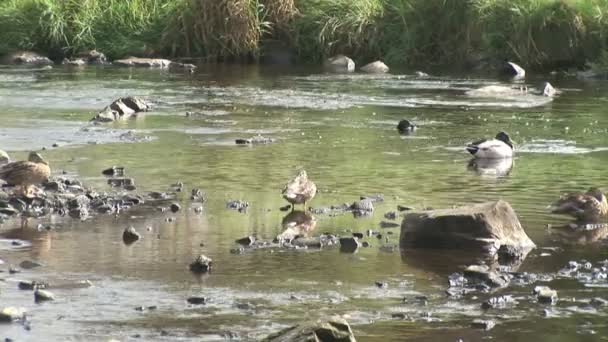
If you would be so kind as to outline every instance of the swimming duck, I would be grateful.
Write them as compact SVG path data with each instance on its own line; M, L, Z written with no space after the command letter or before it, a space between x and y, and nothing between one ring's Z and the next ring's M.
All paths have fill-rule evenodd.
M416 131L417 126L409 121L410 120L402 120L398 122L397 128L400 134L407 134L412 133L415 129Z
M306 208L306 202L312 199L315 195L317 190L316 186L313 182L308 179L306 171L302 170L294 179L287 183L285 187L282 192L283 196L287 201L293 205L298 204L304 204L304 208ZM292 205L292 211L294 208Z
M8 154L5 151L1 150L0 151L0 165L6 164L10 162L10 158Z
M608 202L605 195L597 188L592 187L586 193L571 193L562 195L559 200L554 203L551 207L552 213L565 214L576 217L578 220L588 222L598 221L599 219L608 217Z
M47 162L37 153L31 152L28 157L28 161L18 161L9 163L0 167L0 179L4 180L8 185L19 186L22 193L25 197L30 196L30 189L32 185L43 183L47 181L50 175L50 168Z
M485 139L477 141L467 145L466 150L476 158L494 159L507 158L511 158L513 155L513 143L507 133L503 132L499 132L494 139L489 140Z

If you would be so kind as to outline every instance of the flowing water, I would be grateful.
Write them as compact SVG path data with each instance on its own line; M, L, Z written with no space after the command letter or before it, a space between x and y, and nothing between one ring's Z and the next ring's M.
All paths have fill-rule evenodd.
M110 190L100 171L113 165L125 166L127 176L135 178L138 192L167 191L174 182L183 181L185 190L177 196L184 209L175 214L144 206L115 216L98 216L83 222L57 216L31 221L23 229L18 219L0 225L1 244L0 305L26 307L31 325L0 324L0 336L22 341L177 341L254 340L293 324L334 314L347 316L359 341L531 341L594 341L607 339L606 308L592 309L580 303L594 297L608 297L605 283L592 287L568 278L546 283L559 291L560 303L549 307L530 300L530 286L513 286L503 291L516 295L520 303L513 308L483 312L479 305L482 298L451 299L445 295L448 275L463 268L450 251L402 252L389 248L398 244L400 228L379 228L384 214L402 205L417 209L446 207L498 199L509 200L538 249L530 253L519 270L542 274L556 272L569 261L585 259L595 263L608 257L599 235L546 228L570 222L568 218L549 214L546 207L563 192L607 185L608 146L607 83L549 79L561 91L553 101L536 95L474 96L468 91L502 83L493 78L452 76L419 78L406 73L382 76L332 75L313 69L281 70L250 66L218 65L203 68L191 76L154 70L102 68L44 70L0 68L0 147L17 160L42 147L55 175L76 175L87 185L102 191ZM320 190L311 204L314 208L356 201L360 195L384 194L372 217L355 218L351 215L316 215L315 233L347 234L381 229L383 239L365 238L372 245L353 254L340 253L338 249L308 250L256 250L233 255L234 240L250 234L269 241L282 231L282 186L303 167ZM493 137L500 129L509 132L518 149L513 164L500 165L500 171L470 168L465 144L482 137ZM87 121L114 98L133 94L153 101L154 109L132 120L94 126ZM56 301L35 305L31 291L18 291L17 280L41 279L56 283L89 279L92 288L55 288ZM201 252L215 260L212 272L201 277L188 272L188 264ZM234 140L259 134L276 139L272 145L236 146ZM202 213L196 213L188 195L193 187L202 189L208 195ZM8 275L7 265L35 259L45 266ZM400 136L395 127L400 119L410 119L420 126L414 135ZM144 238L128 247L121 240L122 231L132 224ZM478 317L496 320L497 326L488 332L470 328L471 321ZM225 208L228 200L246 200L250 205L246 214ZM204 295L207 305L189 305L185 298ZM542 78L526 80L532 90L539 89ZM53 231L37 230L38 224L53 224ZM11 246L12 238L26 241L23 246ZM393 319L394 313L405 313L409 319ZM388 282L388 288L377 288L375 281ZM141 306L157 309L135 310Z

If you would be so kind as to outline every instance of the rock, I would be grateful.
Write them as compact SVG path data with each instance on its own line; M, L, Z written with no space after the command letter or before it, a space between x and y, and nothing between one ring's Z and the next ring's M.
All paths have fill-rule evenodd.
M604 306L608 306L608 300L598 297L594 297L596 298L591 299L590 304L593 306L597 307Z
M123 242L127 245L129 245L133 243L141 238L141 235L136 231L134 227L130 226L123 231L123 236L122 234Z
M397 129L400 134L407 135L413 132L417 129L417 125L416 125L408 120L404 119L398 122Z
M387 289L388 287L388 283L386 282L379 281L375 281L375 283L373 284L377 285L375 286L381 289Z
M414 74L415 76L420 78L425 77L429 77L429 74L425 72L421 71L415 71Z
M296 247L311 249L321 249L325 247L333 246L338 244L338 240L336 236L329 234L323 234L318 237L308 237L296 236L291 242L292 245Z
M357 238L359 239L363 239L364 235L362 234L364 233L354 232L353 231L352 236Z
M345 253L352 253L356 252L359 247L361 247L360 243L356 237L345 237L339 239L340 245L340 252Z
M45 290L37 289L36 289L34 293L35 302L51 301L55 299L55 295L50 292Z
M150 105L143 99L131 96L129 97L123 97L115 100L111 104L100 111L91 121L102 122L109 122L129 118L137 113L147 111L150 109Z
M549 97L553 97L556 93L557 92L556 90L549 82L545 82L543 86L543 90L542 94L545 96Z
M205 273L210 271L212 264L212 259L207 257L207 256L200 254L189 266L190 270L195 273Z
M279 210L285 212L285 211L289 211L291 208L292 207L291 204L287 204L289 205L286 205L282 207L279 208Z
M83 51L77 54L76 57L83 60L87 63L89 64L100 65L109 64L107 58L104 53L94 50L86 50L88 51Z
M389 71L389 67L385 65L382 61L374 61L360 68L362 69L360 70L366 73L373 73L375 74L386 73Z
M241 213L245 213L249 207L249 203L244 201L238 200L235 200L227 202L226 207L229 209L236 210Z
M371 199L367 198L353 203L350 207L350 208L355 216L367 216L372 214L374 210L373 202Z
M134 186L134 179L132 178L111 178L107 180L108 185L112 186L113 187L121 187Z
M485 265L470 265L465 269L463 273L469 282L474 281L480 281L491 287L495 288L499 288L506 287L509 283L512 277L507 273L502 273L491 269Z
M43 289L48 287L48 283L44 282L34 281L20 281L18 284L18 288L21 290L26 290Z
M472 329L473 328L486 330L491 330L496 324L494 321L490 320L475 319L471 324Z
M193 64L174 62L170 62L169 67L170 70L177 71L184 71L188 72L193 73L197 67Z
M72 66L76 66L77 67L86 65L87 63L84 59L80 58L71 59L65 58L64 58L61 64L64 65Z
M170 206L171 211L174 213L179 212L177 211L181 210L181 206L177 203L172 203Z
M310 341L329 342L355 342L356 340L351 329L349 324L343 319L338 317L334 317L327 320L322 320L312 323L305 323L287 328L276 333L270 335L261 341L268 342L306 342Z
M355 71L355 64L353 60L346 56L342 55L338 55L327 59L324 63L324 68L328 71L332 72L341 73L347 72L347 73Z
M42 264L34 261L26 260L24 261L23 261L18 265L23 269L31 269L44 266Z
M525 78L526 73L524 69L520 66L512 62L511 62L506 61L504 65L502 70L503 74L507 75L508 76L513 77L513 79L521 79Z
M409 211L413 210L413 208L406 206L398 205L397 208L397 210L401 212L405 211Z
M395 228L401 226L397 223L384 221L381 221L380 224L380 228Z
M481 308L485 310L499 308L503 308L508 306L517 304L517 303L514 298L510 295L506 295L502 296L494 297L490 298L481 304Z
M191 304L198 305L206 304L206 298L204 297L189 297L188 299L187 297L187 302Z
M194 201L206 202L206 197L205 193L202 190L195 188L191 190L191 200Z
M236 243L245 246L250 246L254 244L256 240L254 236L249 236L242 238L235 241Z
M139 67L158 68L165 68L169 67L172 62L170 60L164 59L150 58L128 57L128 58L116 60L112 63L119 66Z
M19 51L21 52L16 52L8 55L3 59L3 63L6 64L31 65L51 65L54 63L49 58L30 51Z
M533 291L533 294L535 294L539 303L548 304L554 304L558 301L557 291L556 291L552 289L547 286L536 286Z
M389 220L396 220L398 216L396 212L392 211L384 214L384 218L388 219Z
M414 213L406 215L402 223L400 242L402 246L417 247L446 248L472 248L489 255L495 256L501 246L510 246L511 252L524 257L535 245L523 229L513 209L507 202L500 200L495 202L490 202L452 209L434 210L421 213Z
M102 174L108 176L116 176L120 177L124 176L124 167L115 166L111 166L113 167L106 169L102 171Z
M246 145L265 144L269 144L275 142L275 139L266 137L263 136L258 134L259 135L254 136L250 138L240 138L235 140L236 145Z
M22 308L10 307L4 307L0 312L0 322L10 322L18 320L22 320L24 319L26 314L26 310Z
M404 313L398 312L400 313L393 313L391 314L391 318L395 319L399 319L404 320L410 318Z

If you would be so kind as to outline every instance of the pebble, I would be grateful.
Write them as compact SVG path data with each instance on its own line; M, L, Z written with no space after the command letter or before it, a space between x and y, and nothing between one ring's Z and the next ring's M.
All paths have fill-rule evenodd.
M179 212L177 211L181 210L181 206L177 203L172 203L170 206L171 211L174 213Z
M487 330L491 330L496 324L494 321L490 320L475 319L471 324L471 327L479 329Z
M212 264L212 259L206 256L201 254L189 265L190 270L195 273L205 273L210 271Z
M123 232L122 238L124 243L128 245L133 243L141 238L141 235L136 231L134 227L130 227L126 228Z
M187 298L187 302L194 305L199 305L206 304L206 300L207 301L205 297L200 297L195 296Z
M550 304L554 304L558 301L557 291L554 290L546 286L536 286L533 291L533 294L535 294L539 303Z
M55 299L55 298L54 294L46 290L36 289L34 293L34 297L36 302L51 301Z
M0 322L11 322L16 320L20 320L24 318L26 313L26 310L22 308L10 307L4 307L0 312Z

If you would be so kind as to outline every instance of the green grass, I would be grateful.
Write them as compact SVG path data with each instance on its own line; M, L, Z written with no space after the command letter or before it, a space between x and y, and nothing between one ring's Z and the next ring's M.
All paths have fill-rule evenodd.
M509 58L528 67L582 66L586 64L605 65L608 34L608 0L0 0L0 54L19 49L36 50L58 58L83 50L95 48L116 59L127 55L181 57L201 57L209 59L245 58L256 59L259 55L262 42L267 39L279 40L294 50L303 62L318 62L333 54L342 53L353 56L359 64L381 58L392 65L456 65L478 55L498 59Z

